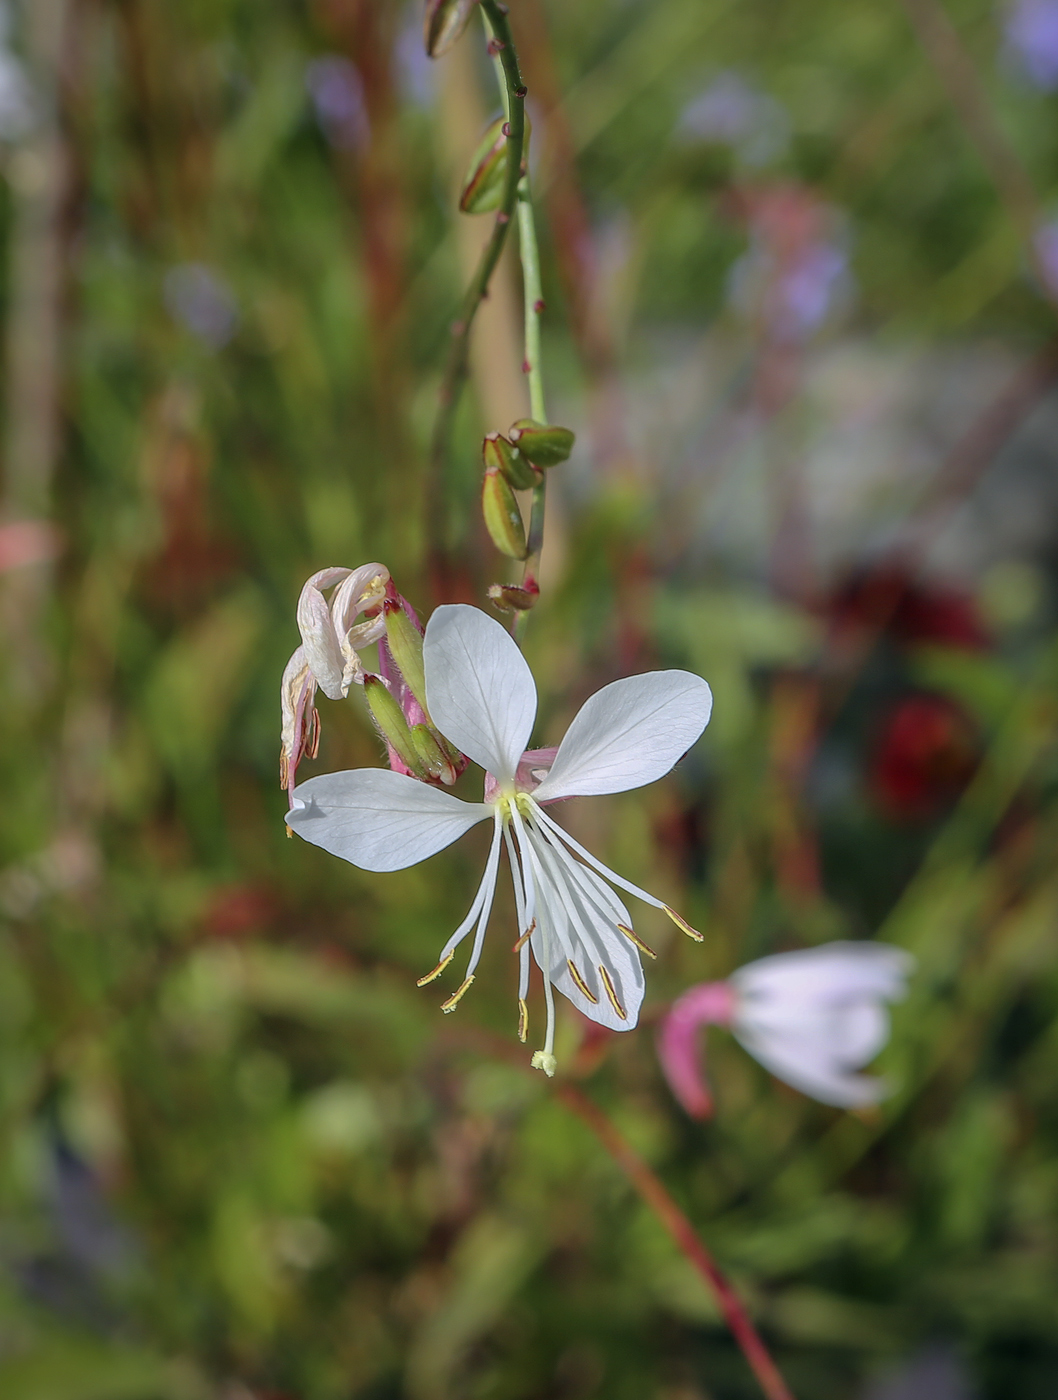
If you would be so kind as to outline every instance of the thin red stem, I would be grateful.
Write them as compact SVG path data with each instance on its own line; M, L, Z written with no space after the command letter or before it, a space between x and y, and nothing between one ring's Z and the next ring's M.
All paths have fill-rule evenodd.
M555 1091L567 1107L589 1127L688 1260L710 1287L726 1322L768 1400L794 1400L791 1393L737 1296L695 1231L690 1221L673 1199L660 1179L626 1141L602 1110L575 1085L565 1082L555 1085Z

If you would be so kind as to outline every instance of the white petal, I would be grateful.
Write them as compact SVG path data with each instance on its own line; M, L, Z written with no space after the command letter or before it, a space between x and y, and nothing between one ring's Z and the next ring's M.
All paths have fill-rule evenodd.
M697 739L708 722L713 701L708 684L699 677L685 671L663 671L626 678L606 686L585 702L564 737L550 771L533 795L539 802L577 795L607 794L635 788L657 780L668 772Z
M368 871L391 871L406 868L442 850L477 823L493 816L493 809L483 804L469 804L447 793L386 769L363 769L320 775L294 788L294 806L285 819L288 825L306 840Z
M601 879L538 831L529 830L529 841L538 896L538 926L530 941L535 960L560 992L588 1018L614 1031L626 1031L635 1028L645 992L645 980L637 948L617 929L617 922L632 923L627 910ZM622 1018L612 1003L600 969L605 968L615 995L625 1014ZM566 959L571 959L595 1000L585 996L571 972Z
M297 606L297 620L308 662L321 688L330 699L343 699L342 685L344 662L328 605L321 590L331 586L348 576L350 570L333 567L315 573L304 585Z
M424 660L428 708L435 726L460 750L502 782L511 780L531 735L537 707L536 690L529 667L512 637L497 621L468 605L444 605L435 610L429 621L424 637Z
M736 1026L733 1031L745 1049L773 1074L800 1091L829 1105L846 1108L861 1107L877 1102L889 1092L889 1085L884 1079L852 1073L842 1066L828 1062L821 1057L805 1053L803 1045L771 1037L757 1037Z
M767 997L781 998L787 1003L820 1006L871 995L883 1000L896 1000L904 995L906 979L914 968L914 958L906 951L884 943L838 941L811 948L773 955L746 965L735 972L731 980L742 995L759 999Z

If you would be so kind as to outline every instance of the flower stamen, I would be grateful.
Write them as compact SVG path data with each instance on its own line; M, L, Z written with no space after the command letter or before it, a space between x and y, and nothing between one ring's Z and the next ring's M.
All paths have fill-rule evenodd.
M536 927L535 917L532 922L522 935L516 941L512 948L512 952L519 953L531 937Z
M627 1020L627 1013L619 999L609 973L605 966L600 964L598 968L608 997L616 1013L621 1020Z
M617 928L622 933L641 951L652 959L657 960L658 954L636 934L632 928L622 923L617 923Z
M416 985L421 988L427 985L440 976L454 958L455 954L455 948L444 957L441 960L434 969L427 974L417 979Z
M572 977L578 988L586 998L593 1004L598 1004L598 998L592 993L572 959L567 958L567 966Z
M519 1011L518 1024L518 1038L522 1043L526 1043L528 1028L528 1009L526 1001L523 997L519 997L518 1002Z
M666 905L662 905L663 910L674 923L686 934L695 941L700 943L704 941L704 937L700 932L696 930L680 915L670 907Z
M471 985L475 979L474 975L470 974L464 981L458 989L445 1001L441 1005L441 1010L446 1014L452 1012Z

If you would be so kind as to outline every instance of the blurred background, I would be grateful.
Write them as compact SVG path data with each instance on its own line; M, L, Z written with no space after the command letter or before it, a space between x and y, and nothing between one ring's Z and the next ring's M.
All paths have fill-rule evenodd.
M474 837L399 877L366 875L284 834L278 777L279 689L302 581L317 568L382 560L421 614L507 576L479 521L480 435L526 413L516 265L506 258L475 333L472 379L441 493L426 482L427 446L451 318L490 221L454 212L459 176L498 100L479 24L439 63L423 55L420 5L387 0L11 0L0 8L0 237L2 273L0 680L4 722L0 889L0 1395L9 1400L735 1400L758 1393L701 1283L582 1125L520 1064L506 892L474 990L451 1018L416 983L464 912L483 857ZM715 687L715 720L672 779L641 792L568 809L569 824L605 859L681 908L708 936L698 947L647 910L640 929L660 952L637 1033L593 1039L564 1006L559 1057L662 1176L733 1278L801 1400L1046 1400L1058 1393L1058 343L1058 0L908 0L860 6L821 0L510 0L529 98L546 291L545 376L554 416L579 434L574 458L552 472L542 592L526 645L541 688L540 742L554 742L585 695L617 676L661 665L693 668ZM775 1082L720 1031L708 1038L716 1118L692 1124L657 1071L652 1023L679 991L772 951L875 935L913 950L920 967L880 1065L898 1088L878 1111L842 1115ZM323 746L304 774L382 761L357 694L322 706Z

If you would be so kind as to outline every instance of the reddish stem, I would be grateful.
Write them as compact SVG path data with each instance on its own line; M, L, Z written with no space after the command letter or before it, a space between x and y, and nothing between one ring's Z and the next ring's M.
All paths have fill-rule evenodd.
M569 1109L590 1128L689 1261L712 1290L725 1321L769 1400L794 1400L792 1395L736 1294L697 1235L690 1221L670 1195L661 1180L625 1140L603 1111L575 1085L565 1082L555 1084L555 1091Z

